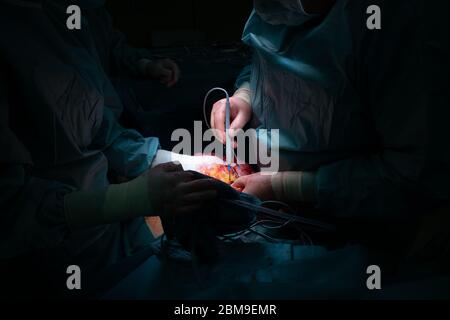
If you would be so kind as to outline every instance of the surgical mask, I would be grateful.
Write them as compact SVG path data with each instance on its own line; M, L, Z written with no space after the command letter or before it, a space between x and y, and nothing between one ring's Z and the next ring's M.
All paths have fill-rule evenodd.
M279 25L296 26L301 25L306 22L318 16L317 14L308 14L304 9L301 0L254 0L254 6L255 10L260 17L266 22L273 25Z

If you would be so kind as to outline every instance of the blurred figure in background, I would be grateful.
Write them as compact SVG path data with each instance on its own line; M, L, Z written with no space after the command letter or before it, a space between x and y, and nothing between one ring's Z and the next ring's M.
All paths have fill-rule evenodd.
M112 19L105 6L106 0L82 0L78 2L83 9L83 13L86 23L83 27L88 28L97 49L98 55L104 70L110 77L118 77L122 76L141 77L157 80L167 87L171 87L177 83L181 75L179 67L173 60L154 56L147 49L139 48L135 48L127 44L126 38L123 33L113 27Z

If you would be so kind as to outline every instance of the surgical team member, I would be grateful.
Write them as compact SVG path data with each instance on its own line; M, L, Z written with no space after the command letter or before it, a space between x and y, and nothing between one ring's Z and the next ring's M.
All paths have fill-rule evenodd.
M448 12L448 1L425 2L421 0L375 1L321 0L254 0L254 9L244 29L243 41L255 50L252 65L244 70L237 82L238 89L231 99L232 129L240 129L250 125L264 129L280 129L280 172L272 176L257 174L241 178L234 183L246 192L266 200L275 199L292 203L308 203L336 216L394 220L407 218L429 206L434 207L447 203L450 197L450 162L448 90L448 20L442 12ZM212 126L221 132L219 137L223 142L225 107L223 100L214 105L211 117ZM369 29L367 21L373 12L367 10L373 4L380 8L381 29Z
M105 6L106 0L76 0L81 7L85 23L83 27L88 28L91 34L96 47L98 56L104 70L111 77L129 76L134 77L139 76L157 80L162 84L170 88L177 83L181 74L179 67L173 60L165 58L155 58L148 50L140 48L135 48L127 44L125 34L114 28L111 17Z
M175 163L160 163L158 138L144 138L135 131L122 128L117 121L121 103L101 65L96 47L88 28L84 23L81 30L67 30L66 25L66 7L74 1L56 0L29 1L19 0L0 0L0 255L0 266L12 272L1 274L10 277L17 268L26 268L14 281L41 270L50 273L50 278L58 279L57 275L65 276L66 268L72 264L80 266L84 275L93 274L142 249L150 247L153 237L144 220L143 216L183 214L194 212L216 197L210 179L198 179ZM109 170L129 179L126 183L110 185L107 176ZM50 284L45 283L36 289L43 290ZM57 284L65 288L65 280ZM24 280L28 291L31 284Z

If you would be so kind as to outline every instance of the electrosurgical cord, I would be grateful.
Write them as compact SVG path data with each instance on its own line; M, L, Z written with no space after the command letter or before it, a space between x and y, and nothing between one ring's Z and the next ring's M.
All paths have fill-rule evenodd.
M275 243L283 243L290 244L291 248L291 260L294 260L294 245L305 245L314 246L313 242L309 235L298 225L299 221L292 217L298 217L293 214L287 214L279 216L277 215L272 215L270 219L258 220L243 230L231 234L227 234L216 237L220 240L233 242L242 239L242 237L252 233L263 238L268 241ZM193 232L190 243L191 261L194 275L197 283L201 288L205 288L204 281L200 268L200 264L196 248L196 244L199 240L198 236L198 225ZM271 230L280 229L289 225L291 225L300 232L299 238L295 240L291 240L275 238L262 230L255 230L256 227L260 226L264 229ZM287 204L277 201L267 201L262 203L262 205L273 204L277 204L286 208L292 213L294 212ZM277 211L258 206L254 206L264 213L271 212L277 212ZM166 250L164 235L161 238L161 247L163 255ZM311 221L302 218L301 222L311 224ZM322 225L323 227L327 225Z
M312 226L317 228L326 230L331 231L335 231L335 227L327 223L321 222L314 220L301 217L296 215L278 211L260 206L249 203L245 201L239 200L231 200L225 199L224 201L240 207L256 211L260 213L263 213L271 217L279 219L287 220L291 220L298 223Z
M291 213L295 212L289 205L281 201L273 200L268 200L263 202L262 201L261 206L263 206L273 204L278 205L285 208L286 209Z
M230 180L231 170L231 165L235 157L231 141L230 130L230 125L231 111L230 98L228 93L224 88L216 87L209 90L205 96L203 106L203 113L205 122L208 128L211 129L211 126L207 118L206 107L207 100L210 94L215 91L221 91L225 93L226 97L226 103L225 126L225 131L226 139L225 143L226 153L226 162L228 166L228 170L229 178Z

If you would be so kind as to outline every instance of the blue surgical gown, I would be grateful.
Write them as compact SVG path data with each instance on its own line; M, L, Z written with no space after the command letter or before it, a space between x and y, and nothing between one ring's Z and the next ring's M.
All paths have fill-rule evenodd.
M107 175L110 170L121 176L132 178L147 170L159 146L158 138L144 138L137 131L125 129L117 123L122 107L121 102L109 80L101 61L99 51L88 20L83 17L81 30L69 30L66 26L66 2L57 0L43 1L0 1L0 201L0 258L2 262L14 257L30 254L40 257L42 265L56 268L70 263L95 265L98 270L150 244L152 237L143 219L84 229L73 229L67 225L64 213L64 197L68 192L106 188L109 184ZM134 64L144 55L130 48L123 49L123 41L110 42L113 59L122 61L122 66Z
M425 1L358 1L338 0L329 13L322 19L303 25L291 27L267 24L253 11L244 29L243 41L254 49L253 63L243 71L237 82L237 86L249 81L253 113L253 126L265 129L280 129L280 170L312 170L317 172L317 208L331 215L346 218L358 218L381 221L390 220L403 221L423 212L432 212L436 207L447 203L450 197L450 160L448 90L448 20L442 13L448 11L448 2L438 1L431 4ZM369 15L365 11L370 5L378 5L381 10L382 30L371 30L365 25Z

